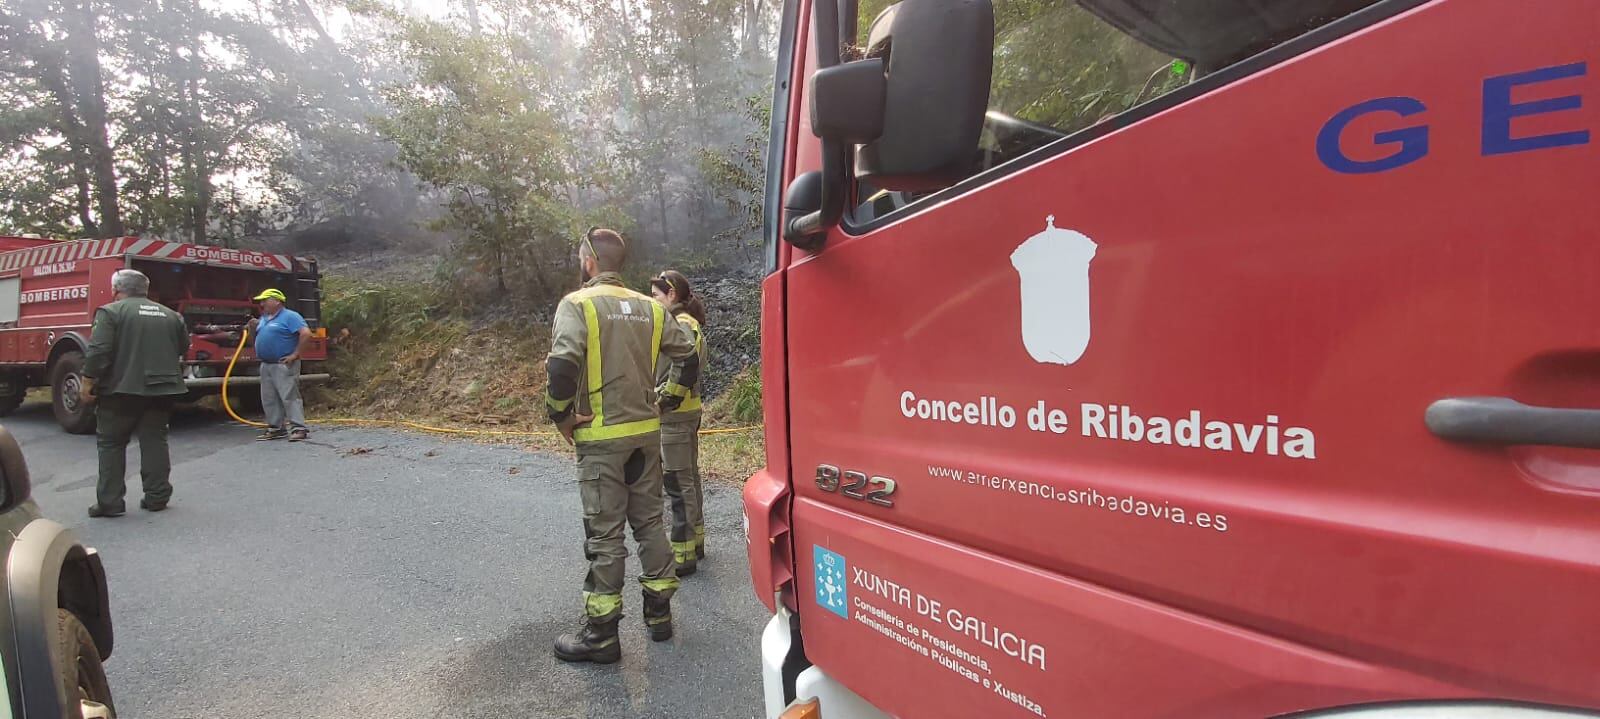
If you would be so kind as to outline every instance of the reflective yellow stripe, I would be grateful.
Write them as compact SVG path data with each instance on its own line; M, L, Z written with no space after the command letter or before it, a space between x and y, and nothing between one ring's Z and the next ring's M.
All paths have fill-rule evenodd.
M675 577L670 578L654 579L640 579L640 584L645 588L653 592L660 593L678 589L681 585L680 580Z
M655 376L660 349L660 343L665 321L664 309L659 303L652 301L650 305L652 310L653 326L653 332L651 344L651 377Z
M607 594L588 592L584 592L586 615L593 617L606 617L620 610L622 606L622 598L620 594Z
M598 426L592 424L586 427L578 427L573 435L576 441L583 442L622 438L660 431L660 420L656 417L608 426Z
M572 403L574 399L570 398L563 400L558 400L549 395L547 391L545 399L548 408L554 411L561 412L566 410Z
M587 366L587 378L590 408L593 418L589 427L598 428L603 426L604 419L603 398L601 391L603 379L602 354L600 328L596 309L592 300L585 298L582 303L587 330L587 345L585 350ZM579 433L586 430L579 429Z
M703 375L707 371L705 360L703 332L700 324L693 316L681 311L677 316L681 322L690 327L695 339L695 352L700 361L700 370ZM690 386L686 399L676 408L672 412L677 413L697 411L701 410L703 406L701 397ZM669 385L669 389L674 385Z

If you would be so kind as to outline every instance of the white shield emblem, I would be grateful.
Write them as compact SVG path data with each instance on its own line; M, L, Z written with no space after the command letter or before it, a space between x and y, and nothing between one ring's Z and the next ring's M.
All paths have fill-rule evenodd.
M1090 307L1089 268L1098 246L1088 236L1072 230L1055 228L1053 215L1047 218L1047 228L1023 242L1011 255L1012 264L1019 275L1023 345L1036 362L1069 365L1082 358L1090 339Z

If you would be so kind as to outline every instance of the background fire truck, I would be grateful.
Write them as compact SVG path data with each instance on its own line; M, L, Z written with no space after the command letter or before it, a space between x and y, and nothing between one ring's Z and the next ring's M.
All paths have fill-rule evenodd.
M289 299L288 306L302 313L315 334L304 356L308 364L327 359L326 331L321 327L319 273L315 260L278 254L129 237L95 240L59 241L34 238L0 237L0 416L17 409L29 387L51 386L54 416L67 432L88 433L94 430L94 410L78 400L84 354L88 346L95 308L114 300L110 277L119 269L134 268L151 277L150 297L182 314L193 337L191 348L183 363L189 402L220 391L223 374L256 307L250 298L269 286L283 290ZM258 386L259 366L250 347L245 348L233 373L229 388ZM328 375L311 370L302 377L307 382L327 381ZM235 395L247 401L257 393L248 389Z

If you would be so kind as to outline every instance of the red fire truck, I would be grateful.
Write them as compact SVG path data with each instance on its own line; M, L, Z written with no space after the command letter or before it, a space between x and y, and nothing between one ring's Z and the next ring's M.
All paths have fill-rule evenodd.
M191 400L220 391L223 373L256 306L250 299L269 286L285 291L290 306L303 314L316 333L304 357L309 363L327 359L326 333L320 326L319 272L316 261L301 257L131 237L70 241L0 236L0 416L18 408L28 387L51 386L54 416L63 428L76 434L94 431L93 409L79 401L80 373L96 308L113 300L112 274L125 267L139 270L151 278L150 298L179 312L189 324L193 344L183 364ZM259 365L248 347L244 349L229 388L258 385ZM328 375L313 371L303 377L308 382L326 381Z
M1592 0L1207 0L903 0L787 0L784 9L768 172L762 325L767 461L743 492L754 589L775 615L761 639L768 717L818 719L881 717L1587 717L1600 708L1600 264L1600 74L1600 13Z

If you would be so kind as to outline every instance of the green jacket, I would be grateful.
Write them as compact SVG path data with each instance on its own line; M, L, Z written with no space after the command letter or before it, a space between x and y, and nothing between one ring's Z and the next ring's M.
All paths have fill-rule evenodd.
M563 411L575 400L577 414L593 415L593 420L575 429L574 438L581 448L597 451L625 450L658 443L660 424L656 375L663 354L672 365L664 392L684 398L689 389L677 383L684 361L695 355L694 339L652 298L624 287L619 275L608 271L586 283L583 288L562 298L553 321L551 357L565 359L580 368L577 394L568 400L547 395L546 400L552 411Z
M693 422L700 417L702 406L702 386L708 359L704 341L702 327L699 322L679 305L675 305L667 309L672 316L692 338L698 356L701 372L680 405L662 416L662 421L669 424ZM659 387L669 381L670 366L662 365L657 368L656 380Z
M190 339L183 319L178 313L145 297L130 297L102 306L96 310L83 374L96 380L96 395L123 394L149 396L179 395L187 392L182 377L181 360L190 347Z

